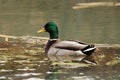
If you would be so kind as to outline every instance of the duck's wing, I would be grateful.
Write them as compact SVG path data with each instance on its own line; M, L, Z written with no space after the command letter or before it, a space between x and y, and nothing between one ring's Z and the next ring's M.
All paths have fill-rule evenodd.
M89 45L83 42L79 41L68 40L70 41L62 41L58 42L55 46L55 48L64 49L77 51L75 50L81 50L87 47Z

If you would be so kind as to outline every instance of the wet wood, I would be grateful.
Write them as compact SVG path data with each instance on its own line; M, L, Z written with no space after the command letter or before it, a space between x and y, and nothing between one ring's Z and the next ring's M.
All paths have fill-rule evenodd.
M2 38L4 38L5 41L9 41L9 39L14 39L12 40L19 39L25 40L30 39L36 39L40 40L38 39L47 40L50 38L43 37L31 36L18 36L6 35L0 34L1 39Z
M14 40L10 40L4 39L8 41L1 41L0 44L0 51L3 56L5 52L6 55L6 53L9 54L9 53L12 54L16 54L20 53L18 54L24 53L22 54L28 53L34 55L38 55L38 52L40 56L41 53L44 53L44 47L46 44L48 40L48 38L41 37L31 36L20 36L22 37L14 36L4 35L0 35L0 37L5 38L7 37L8 39L11 38ZM119 56L120 50L120 44L95 44L96 48L95 53L94 51L93 56L88 58L87 56L88 61L89 60L95 60L96 63L98 63L98 65L112 65L120 63L120 54ZM65 59L67 59L66 57Z
M11 36L11 35L3 35L3 34L0 34L0 36L1 38L5 38L5 40L3 41L3 43L1 42L0 45L2 45L2 46L8 46L6 44L8 44L12 42L13 44L17 42L19 43L19 42L22 42L22 43L31 43L31 44L38 44L41 45L41 44L45 46L46 42L48 41L49 38L46 38L46 37L37 37L37 36ZM120 44L95 44L95 45L97 48L120 48ZM9 39L13 39L13 40L9 40ZM38 43L37 43L38 42ZM2 43L2 44L1 43ZM19 44L18 45L19 45Z
M114 7L120 7L120 2L92 2L88 3L79 3L75 4L76 5L71 8L75 9L81 9L88 8L101 6Z

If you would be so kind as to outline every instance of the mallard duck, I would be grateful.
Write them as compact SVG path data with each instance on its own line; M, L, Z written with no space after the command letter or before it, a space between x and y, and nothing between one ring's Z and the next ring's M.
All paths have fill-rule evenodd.
M57 25L55 25L57 24L53 22L49 22L47 23L46 23L44 27L38 31L38 33L43 32L48 32L50 36L50 38L47 43L45 49L45 53L46 53L50 55L61 55L65 56L63 55L77 56L81 56L86 55L90 56L94 51L96 48L94 45L87 44L83 42L76 40L77 41L73 40L66 40L60 41L58 38L59 34Z

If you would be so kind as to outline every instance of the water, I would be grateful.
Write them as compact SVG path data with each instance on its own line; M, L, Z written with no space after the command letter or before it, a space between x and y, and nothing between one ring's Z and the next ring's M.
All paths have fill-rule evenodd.
M73 66L78 65L78 63L74 63L74 65L70 64L62 64L58 63L58 65L54 65L50 62L48 61L46 56L44 54L38 55L25 54L20 55L20 53L18 53L16 57L15 55L17 54L12 54L9 56L15 56L5 59L5 58L0 60L0 80L67 80L65 79L72 80L114 80L119 80L120 76L119 67L119 65L109 66L89 66L91 67L85 66L80 66L80 65L76 67ZM1 56L3 56L2 54Z
M95 45L98 47L94 54L94 56L88 57L88 60L92 61L92 59L94 59L96 63L92 62L92 63L81 62L80 59L82 57L74 56L55 56L50 57L50 55L46 55L44 52L43 45L39 44L29 44L18 42L7 43L5 42L1 42L0 45L0 80L67 80L109 80L119 80L120 76L120 70L119 72L120 62L120 54L119 56L120 50L120 45Z
M35 32L42 27L46 22L50 21L54 21L58 24L60 35L60 39L71 39L76 40L76 39L84 41L90 43L100 43L119 44L120 38L119 39L120 29L119 24L120 18L120 7L98 7L75 10L71 9L76 3L83 2L91 2L91 0L30 0L0 0L0 34L5 34L19 36L27 35L49 37L47 33L44 33L38 34ZM21 43L17 44L12 44L12 46L8 44L1 44L0 42L0 80L119 80L120 78L120 73L119 69L120 65L120 58L119 54L120 52L120 48L118 47L113 48L109 47L111 45L107 45L109 46L104 48L99 48L95 54L95 59L99 64L96 65L92 64L88 64L77 61L73 62L69 61L71 59L71 57L67 57L64 59L69 60L67 61L61 61L63 58L59 57L53 59L59 59L56 61L51 62L50 60L49 60L42 47L38 45L21 45ZM119 2L119 0L99 0L102 1L115 1ZM79 57L78 57L74 59L79 59Z
M85 2L90 2L90 0L60 0L62 1L56 0L36 0L32 1L26 0L19 0L21 1L11 0L12 1L1 0L0 3L0 33L2 34L17 35L15 36L28 35L41 36L48 37L48 34L42 33L44 34L38 34L35 32L42 27L45 23L49 21L53 21L57 23L59 27L60 37L62 39L71 39L76 40L76 39L91 43L112 43L110 44L116 43L120 43L119 41L120 41L119 35L120 33L120 26L119 28L120 22L119 24L120 18L120 7L97 7L82 9L77 10L73 10L72 8L76 3ZM119 0L111 0L109 1L119 2ZM105 0L100 0L103 1L107 1Z

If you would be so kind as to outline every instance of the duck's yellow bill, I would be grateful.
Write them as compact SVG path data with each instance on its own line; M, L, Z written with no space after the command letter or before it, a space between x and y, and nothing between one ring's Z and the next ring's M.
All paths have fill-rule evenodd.
M36 32L38 33L42 32L46 32L45 28L43 28L38 31Z

